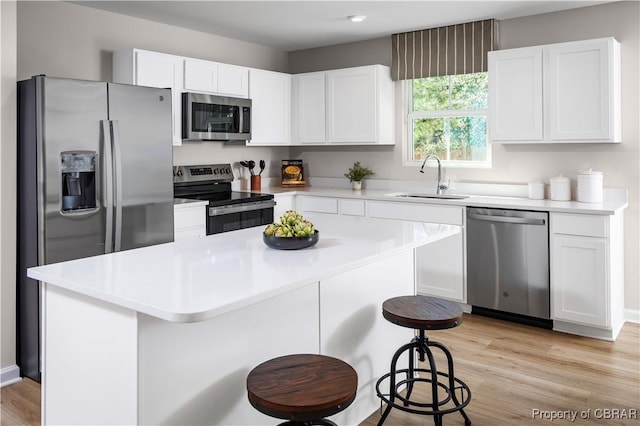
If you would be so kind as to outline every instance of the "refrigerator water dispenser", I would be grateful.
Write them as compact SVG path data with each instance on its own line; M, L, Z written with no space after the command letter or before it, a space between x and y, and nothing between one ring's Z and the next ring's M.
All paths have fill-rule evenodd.
M61 152L61 194L62 198L61 203L61 212L85 211L97 208L96 191L96 158L97 154L94 152Z

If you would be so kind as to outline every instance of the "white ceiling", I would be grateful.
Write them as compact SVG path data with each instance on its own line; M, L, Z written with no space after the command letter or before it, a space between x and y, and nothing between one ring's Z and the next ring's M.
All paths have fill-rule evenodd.
M387 36L396 33L492 18L506 19L594 5L612 1L527 1L523 0L507 1L462 1L458 0L438 1L312 1L308 0L288 1L217 1L71 1L77 4L149 20L232 38L288 51L359 41ZM367 19L361 23L351 23L346 18L350 15L366 15Z

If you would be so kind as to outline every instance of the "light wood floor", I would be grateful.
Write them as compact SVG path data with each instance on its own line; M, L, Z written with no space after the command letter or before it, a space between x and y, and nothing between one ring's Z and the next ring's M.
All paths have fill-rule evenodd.
M454 356L457 376L471 387L472 399L466 411L474 425L522 425L530 424L581 425L599 424L616 425L640 425L640 324L626 323L616 343L585 338L473 315L465 315L463 324L453 329L429 333L430 338L448 346ZM29 380L1 389L1 425L36 425L40 423L40 385ZM433 424L430 418L414 415L392 410L385 424L389 426L413 426ZM590 410L588 419L566 420L533 418L534 410L552 412L568 411L586 412ZM604 419L605 409L637 410L634 419ZM464 425L462 418L457 412L444 416L444 425ZM377 411L360 426L375 425L379 417ZM423 395L425 390L418 388L415 396Z

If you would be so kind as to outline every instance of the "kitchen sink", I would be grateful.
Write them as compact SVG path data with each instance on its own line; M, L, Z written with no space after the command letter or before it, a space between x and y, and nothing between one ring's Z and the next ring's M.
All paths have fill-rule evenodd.
M387 196L399 198L413 198L436 199L445 199L456 200L468 198L470 197L465 195L441 194L415 193L398 192L399 193L394 193L384 194Z

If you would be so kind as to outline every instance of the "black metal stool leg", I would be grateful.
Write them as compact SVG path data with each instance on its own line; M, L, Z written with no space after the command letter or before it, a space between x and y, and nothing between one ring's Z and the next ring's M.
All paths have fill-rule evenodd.
M456 405L460 405L460 403L455 392L455 383L454 379L455 377L453 357L447 347L443 344L439 342L428 342L429 346L438 347L445 355L447 359L448 372L449 384L449 388L451 391L451 396L453 400ZM469 418L465 412L463 408L459 410L465 421L465 426L470 426L471 422Z
M414 383L411 379L415 378L415 371L413 351L410 350L408 353L409 360L408 361L408 368L406 376L407 382L407 390L404 405L407 406L409 405L408 399L409 400L412 392Z
M409 406L409 402L413 389L414 381L408 379L413 379L415 376L415 370L413 353L411 351L409 354L408 372L407 375L407 386L406 399L404 402L404 406ZM411 341L417 344L416 349L418 353L418 359L423 362L425 361L425 348L427 347L426 343L428 340L425 335L425 330L419 330L419 336L417 336Z
M390 378L389 391L389 401L386 408L377 424L378 426L382 426L394 405L396 390L396 380L397 362L399 358L405 351L410 350L417 344L414 342L406 344L396 351L392 359L390 369L390 373L389 380ZM379 379L377 386L380 382Z
M432 404L434 411L438 409L438 374L436 365L435 360L432 353L428 347L430 342L424 342L425 348L425 352L427 356L430 368L429 368L431 375L432 399ZM438 414L433 414L435 426L442 426L442 415Z

